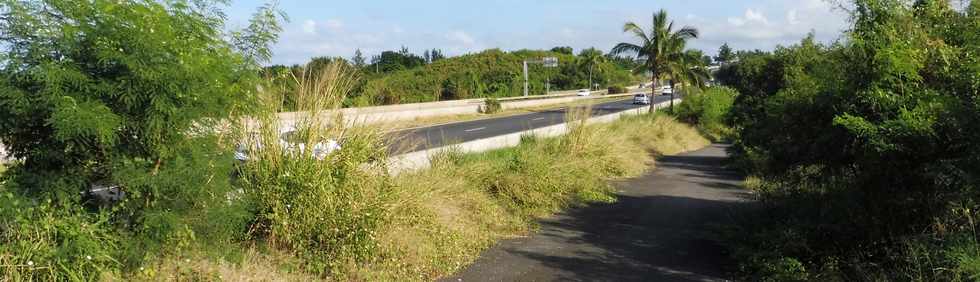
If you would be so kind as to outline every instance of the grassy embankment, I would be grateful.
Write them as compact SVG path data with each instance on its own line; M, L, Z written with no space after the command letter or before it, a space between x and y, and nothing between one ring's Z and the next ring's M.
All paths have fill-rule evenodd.
M607 125L576 126L567 136L546 139L528 138L518 147L478 154L449 153L436 158L431 169L391 176L385 168L386 146L378 127L333 127L334 121L313 119L300 122L295 138L309 145L328 138L344 140L343 149L316 161L305 152L280 147L278 122L271 122L277 109L269 109L263 122L246 124L259 135L215 136L218 146L212 154L210 147L191 150L175 170L162 170L159 175L128 184L167 189L179 197L159 199L153 209L142 212L125 212L141 198L128 198L110 208L31 201L19 191L27 187L0 187L0 227L0 276L12 280L206 280L314 280L319 279L380 281L401 280L428 280L450 274L471 262L496 240L534 232L536 219L582 203L614 201L607 179L638 175L652 164L652 152L671 154L704 146L709 143L692 128L664 115L630 117ZM338 107L351 86L349 77L338 67L316 78L303 78L299 92L304 110L318 110ZM225 184L232 167L229 153L239 140L254 140L268 145L252 150L249 162L237 169L236 176Z

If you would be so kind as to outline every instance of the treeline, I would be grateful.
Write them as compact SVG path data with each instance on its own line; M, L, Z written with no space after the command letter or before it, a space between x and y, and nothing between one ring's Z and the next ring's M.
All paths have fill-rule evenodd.
M549 51L527 50L507 52L496 49L491 49L478 53L448 58L438 49L427 50L421 55L413 54L403 47L400 51L386 51L372 58L368 64L359 49L351 60L334 57L316 57L305 65L284 66L280 65L266 67L263 71L264 76L272 78L279 87L286 89L294 88L292 76L301 77L305 70L314 73L330 62L340 60L357 69L360 75L352 94L345 102L345 106L364 106L422 102L489 97L506 97L523 95L523 61L538 61L546 57L557 57L559 62L557 67L547 67L539 63L529 63L529 92L533 95L543 94L548 90L552 91L589 88L590 80L598 89L613 86L627 86L639 82L641 78L631 73L636 64L632 59L608 55L599 50L592 48L580 51L578 55L572 55L572 47L557 47ZM284 110L293 110L294 98L287 95L284 99Z
M749 182L759 192L761 209L753 209L730 228L728 242L747 280L793 281L798 280L860 281L879 280L972 280L980 278L980 247L976 230L980 195L977 190L980 173L980 18L980 1L971 1L960 9L945 0L854 0L851 27L842 40L829 46L815 41L812 35L795 45L770 51L737 52L737 60L724 66L717 74L719 80L740 92L727 118L735 130L735 164L759 178Z

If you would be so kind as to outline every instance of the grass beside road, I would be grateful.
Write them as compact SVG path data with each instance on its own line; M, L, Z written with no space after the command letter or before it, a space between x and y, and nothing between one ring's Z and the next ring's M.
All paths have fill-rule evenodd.
M392 206L390 222L379 230L380 253L377 260L367 264L354 266L344 271L346 279L374 281L409 280L431 280L457 271L474 261L481 252L500 239L525 235L535 229L535 219L551 215L568 207L590 203L616 201L606 180L639 175L653 164L652 153L671 154L697 149L710 143L693 128L664 115L627 117L610 125L578 126L568 135L549 139L527 138L518 147L476 154L447 153L434 159L431 169L396 176L397 200Z
M428 281L451 274L467 266L498 240L527 235L536 229L536 219L552 215L567 208L595 202L611 202L616 200L608 180L639 175L652 167L655 154L674 154L700 148L710 143L695 128L665 115L630 116L612 123L586 126L575 125L569 134L553 138L527 138L517 147L473 154L451 152L435 157L431 168L395 176L375 175L358 175L355 182L368 182L373 196L345 197L355 205L384 203L383 216L368 227L373 241L363 245L348 242L342 248L367 250L366 256L359 257L354 253L339 252L325 262L330 265L328 274L312 271L303 251L293 252L266 241L252 241L235 263L217 262L204 256L185 262L182 258L166 259L155 267L158 273L176 273L176 278L197 277L257 277L271 280L286 279L305 280L325 278L342 281ZM366 228L363 222L342 221L345 211L317 212L323 218L318 220L330 229ZM303 213L294 203L293 213ZM327 193L322 196L331 198L339 195ZM318 199L324 202L333 202L338 199ZM296 166L291 173L304 171ZM380 190L384 197L375 197Z

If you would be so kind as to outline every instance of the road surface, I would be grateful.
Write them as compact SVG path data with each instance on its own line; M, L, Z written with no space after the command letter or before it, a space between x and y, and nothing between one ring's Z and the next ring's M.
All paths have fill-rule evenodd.
M404 153L440 147L450 144L469 141L503 135L563 123L565 118L566 112L565 108L556 109L503 117L452 123L427 127L404 130L392 133L390 149L398 153ZM597 104L592 107L592 116L599 116L641 107L650 107L646 105L632 105L632 96L627 99ZM670 95L657 95L652 98L652 103L669 101Z
M730 210L744 200L747 192L738 187L742 177L722 168L721 163L725 156L725 146L716 144L698 151L659 159L655 170L641 177L614 183L619 190L617 203L578 208L542 221L540 230L529 237L502 241L484 253L473 265L454 276L446 278L440 281L728 281L732 265L720 247L712 241L711 223L722 221Z

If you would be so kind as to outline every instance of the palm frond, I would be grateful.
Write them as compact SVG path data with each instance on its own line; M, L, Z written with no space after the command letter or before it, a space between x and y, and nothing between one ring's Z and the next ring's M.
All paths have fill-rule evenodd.
M610 54L617 55L629 53L627 54L638 54L642 53L643 48L638 45L630 43L624 43L626 42L617 44L611 51Z

